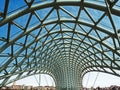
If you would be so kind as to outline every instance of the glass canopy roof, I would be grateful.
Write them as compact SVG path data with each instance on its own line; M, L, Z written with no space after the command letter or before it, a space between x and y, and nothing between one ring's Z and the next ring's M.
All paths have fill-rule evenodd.
M42 73L46 73L50 75L54 78L56 82L56 86L58 90L64 90L65 88L69 88L66 90L78 90L81 88L82 78L87 72L93 71L97 71L104 72L115 75L120 76L120 27L120 0L0 0L0 60L0 82L1 82L0 86L4 86L12 82L31 75L36 74Z

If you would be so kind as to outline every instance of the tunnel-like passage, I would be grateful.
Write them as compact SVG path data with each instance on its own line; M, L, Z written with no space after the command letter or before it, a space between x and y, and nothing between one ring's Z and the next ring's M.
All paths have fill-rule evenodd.
M1 81L0 87L5 86L12 82L31 75L42 73L46 73L54 77L56 84L57 90L80 90L82 87L82 79L84 75L88 72L93 71L98 71L120 76L118 72L120 67L120 39L119 35L120 31L120 8L119 10L120 4L120 0L0 0L0 6L1 4L0 11L0 83ZM16 78L12 78L13 75Z

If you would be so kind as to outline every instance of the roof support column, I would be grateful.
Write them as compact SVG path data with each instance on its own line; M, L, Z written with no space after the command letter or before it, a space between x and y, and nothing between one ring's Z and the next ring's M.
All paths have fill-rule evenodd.
M56 80L58 81L57 84L57 89L60 90L82 90L82 80L80 72L78 72L75 70L74 70L70 67L66 67L68 66L64 67L67 69L65 70L64 71L59 79L60 80Z

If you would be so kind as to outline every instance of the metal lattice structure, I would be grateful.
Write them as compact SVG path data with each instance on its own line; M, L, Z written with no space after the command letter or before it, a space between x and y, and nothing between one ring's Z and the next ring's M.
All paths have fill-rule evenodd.
M83 76L88 72L93 71L98 71L120 76L120 43L119 39L120 27L120 0L0 0L0 82L1 82L0 86L4 86L12 82L26 77L34 74L45 73L51 75L54 79L58 90L81 90L82 80Z

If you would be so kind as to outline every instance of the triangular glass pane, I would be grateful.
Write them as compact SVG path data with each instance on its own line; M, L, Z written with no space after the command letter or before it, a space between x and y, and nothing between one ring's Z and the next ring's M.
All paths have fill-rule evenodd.
M44 8L46 9L41 9L36 11L38 14L41 20L42 19L43 20L48 14L50 12L51 8Z
M6 48L2 53L3 54L11 54L11 46L10 46Z
M32 51L33 53L33 50L28 48L27 51L28 56Z
M76 26L76 30L78 31L75 32L86 33L84 29L84 27L82 27L82 26L77 24Z
M96 23L99 19L100 19L104 12L103 12L99 10L90 8L86 8L90 15Z
M84 40L85 42L89 43L89 40L87 36Z
M111 65L111 61L109 60L104 60L104 64L105 62L109 67Z
M79 34L77 34L77 35L82 41L85 37L86 36Z
M57 33L55 33L51 35L53 39L54 38L58 37L59 34Z
M14 1L10 0L9 3L8 9L8 13L12 12L10 11L16 11L14 10L19 9L20 11L21 7L22 7L26 5L25 1L23 0L18 0ZM3 1L5 0L1 0ZM3 3L3 2L2 1L2 3Z
M87 33L90 32L91 29L92 28L84 25L79 25L79 26L81 29L82 30Z
M65 12L60 9L59 11L60 15L60 18L64 17L65 18L69 18L74 19L74 18Z
M42 28L41 33L40 31L40 35L42 35L42 36L46 34L47 34L47 32L45 28Z
M15 42L19 43L20 45L24 45L25 44L25 40L26 36L24 36L22 37Z
M53 37L54 36L50 37L52 36L48 36L47 39L46 43L47 42L50 41ZM49 42L48 44L50 44Z
M73 31L74 25L75 27L75 23L71 23L67 22L63 24L67 25L66 28L67 26L71 28L71 29L68 30Z
M79 15L79 20L80 20L88 22L93 23L90 18L83 9L82 11L81 9L80 17Z
M73 34L74 33L68 32L64 32L65 35L72 38Z
M56 26L55 24L55 28L53 25L54 28L50 31L52 32L50 33L55 32L60 30L60 25L58 24ZM47 27L47 26L46 25L46 27ZM49 26L48 27L49 29ZM51 29L51 28L50 27L50 29Z
M72 36L76 39L79 39L77 35L78 34L74 34L74 36ZM75 32L76 32L76 31L75 30Z
M18 64L19 63L25 58L23 57L17 57Z
M98 33L101 38L104 38L108 36L107 34L99 30L97 30Z
M13 54L14 54L20 50L22 48L24 48L18 45L14 45L13 50Z
M27 38L26 45L30 44L33 40L34 42L35 37L34 39L30 34Z
M1 66L5 64L9 59L8 57L0 57L0 64Z
M115 39L115 44L117 48L120 47L119 42L120 44L120 41L119 40L115 38L114 41Z
M3 39L7 39L8 26L8 24L6 24L0 27L0 38Z
M47 37L43 37L42 39L41 37L41 39L43 47L47 39Z
M116 30L119 30L120 28L120 24L119 26L120 21L120 17L112 14L111 17L112 15L112 19L116 28Z
M31 34L34 34L32 35L37 36L40 30L40 28L37 29L32 31Z
M13 25L15 24L11 25L10 34L10 39L13 39L19 35L24 31L22 30L15 25Z
M32 15L32 16L29 23L28 28L29 28L37 24L40 24L41 23L35 15Z
M31 14L28 14L24 15L14 20L16 23L25 28L26 25L28 21L28 19L30 15Z
M45 26L49 32L50 31L51 31L55 29L56 25L57 24L50 24Z
M114 48L113 38L112 40L112 38L108 38L103 41L103 42L107 44L109 46Z
M25 56L26 54L26 50L23 50L20 54L21 56Z
M36 49L42 45L42 43L41 42L37 42ZM40 41L40 40L39 39L39 41Z
M112 62L112 67L116 67L117 69L118 65L119 67L120 61L115 61L115 63ZM116 73L118 73L117 71Z
M63 8L69 12L75 17L78 15L79 8L81 7L77 6L62 6Z
M113 6L119 6L120 5L120 1L118 0L116 4L116 5Z
M34 49L36 44L37 43L33 43L30 47L32 49Z
M61 27L64 29L70 30L72 28L70 26L65 23L60 25L62 26Z
M102 48L100 44L99 43L95 45L94 46L94 47L102 51Z
M120 60L120 56L119 55L114 53L115 59L116 60Z
M95 54L97 57L98 58L100 59L102 55L100 54L102 53L97 53Z
M100 26L106 30L110 32L114 33L114 30L112 26L111 21L110 21L108 16L106 15L98 24L97 26Z
M96 41L90 38L89 39L91 43L92 44L96 43Z
M100 39L98 35L94 29L90 32L90 35L94 37L95 38Z
M46 20L52 19L50 20L58 19L58 16L56 10L54 9L47 18Z
M0 0L1 5L0 8L0 12L4 12L5 2L7 0Z

